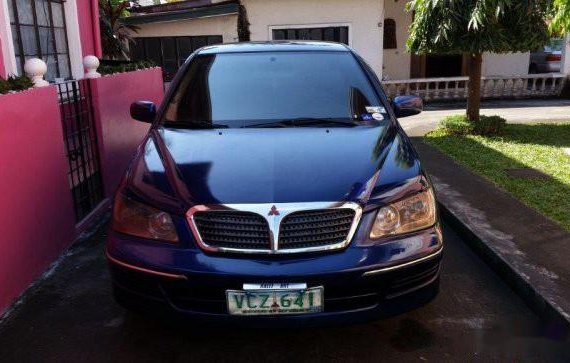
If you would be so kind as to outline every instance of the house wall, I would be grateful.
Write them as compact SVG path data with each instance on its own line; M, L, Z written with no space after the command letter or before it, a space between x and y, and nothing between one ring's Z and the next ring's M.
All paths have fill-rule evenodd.
M388 18L395 19L396 25L397 49L384 49L384 70L383 75L388 79L397 80L410 78L411 62L411 57L406 48L406 43L408 36L408 29L412 21L412 14L405 12L403 5L404 1L390 0L385 0L384 7L385 11L384 15L384 19Z
M304 26L349 24L349 37L350 45L367 61L377 74L381 77L383 59L382 55L383 41L382 28L378 26L383 20L383 14L384 0L321 0L317 1L297 0L242 0L242 4L246 7L250 28L252 41L264 41L272 39L271 27Z
M530 58L530 53L519 53L499 54L485 53L483 57L482 75L486 76L503 76L524 75L528 74Z
M223 16L173 21L167 22L161 22L137 25L141 28L137 33L133 34L134 37L150 37L173 36L190 36L213 35L222 35L224 43L234 42L238 42L237 25L237 15L223 15Z

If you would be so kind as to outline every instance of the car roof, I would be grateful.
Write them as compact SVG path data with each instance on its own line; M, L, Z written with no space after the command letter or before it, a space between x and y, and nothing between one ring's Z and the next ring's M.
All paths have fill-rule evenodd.
M199 50L198 54L240 53L263 52L285 52L306 51L347 52L351 50L344 44L329 42L303 41L269 41L267 42L253 42L231 43L207 46Z

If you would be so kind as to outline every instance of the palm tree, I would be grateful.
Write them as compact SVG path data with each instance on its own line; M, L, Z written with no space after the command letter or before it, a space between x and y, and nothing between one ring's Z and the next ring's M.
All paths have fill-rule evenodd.
M502 53L531 51L548 42L549 36L547 25L552 0L410 0L407 5L408 9L414 12L414 19L410 28L410 36L407 44L409 49L416 54L468 54L469 64L469 88L467 108L467 115L470 121L479 121L480 106L482 57L483 52ZM566 4L570 0L554 0Z
M129 1L115 0L99 0L101 39L104 57L111 59L116 59L125 58L128 50L127 44L134 42L132 35L133 32L138 32L139 27L135 25L127 25L120 21L121 18L128 15L128 9L130 5Z

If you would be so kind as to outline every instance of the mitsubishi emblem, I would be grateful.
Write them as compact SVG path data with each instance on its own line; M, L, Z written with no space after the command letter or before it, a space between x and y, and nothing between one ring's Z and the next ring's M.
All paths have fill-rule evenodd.
M280 213L275 205L274 204L271 208L270 212L269 210L268 216L279 216L280 214Z

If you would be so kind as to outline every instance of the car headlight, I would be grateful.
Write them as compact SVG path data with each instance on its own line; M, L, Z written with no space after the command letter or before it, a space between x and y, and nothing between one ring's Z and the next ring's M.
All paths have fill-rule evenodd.
M178 237L175 227L169 214L136 201L120 193L118 193L115 199L113 213L112 228L118 232L143 238L173 242L178 242Z
M397 235L412 232L431 227L436 223L436 204L433 190L429 189L420 193L379 209L376 215L370 234L370 239L378 239L382 237Z

